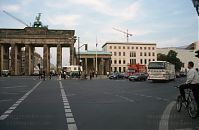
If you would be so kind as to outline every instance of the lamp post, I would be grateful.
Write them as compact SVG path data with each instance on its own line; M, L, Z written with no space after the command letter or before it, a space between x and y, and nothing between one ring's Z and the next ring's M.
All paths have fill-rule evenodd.
M196 9L196 11L199 17L199 0L192 0L193 4Z

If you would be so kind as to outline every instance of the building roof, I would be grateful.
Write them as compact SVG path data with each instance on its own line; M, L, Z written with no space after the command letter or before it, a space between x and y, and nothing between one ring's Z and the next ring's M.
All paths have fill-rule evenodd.
M105 43L102 47L102 48L108 44L113 44L126 45L156 45L156 43L151 43L137 42L127 42L129 43L125 42L109 42Z
M92 55L96 54L96 51L92 50L86 50L88 51L80 52L81 56L83 54L85 54L90 55L88 54ZM113 53L109 52L101 51L97 51L97 54L100 55L111 55ZM75 53L78 54L78 53L79 52Z

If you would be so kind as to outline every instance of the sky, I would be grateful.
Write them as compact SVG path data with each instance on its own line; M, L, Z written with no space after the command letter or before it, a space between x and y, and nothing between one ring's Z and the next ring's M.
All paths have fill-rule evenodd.
M198 40L199 34L198 30L199 24L199 18L193 5L191 0L0 0L0 28L18 28L22 29L26 26L4 13L3 9L23 21L29 25L32 25L38 13L42 13L41 18L43 25L48 25L48 29L54 29L75 30L75 36L80 37L80 44L88 44L88 49L91 50L95 49L96 40L98 44L98 49L99 51L104 43L109 42L126 42L127 40L125 34L115 30L113 28L126 32L128 28L129 33L134 34L129 39L130 42L139 42L156 43L158 47L169 47L184 46L192 43ZM64 48L63 51L63 66L69 63L69 49ZM55 64L56 62L56 48L51 48L51 62ZM36 48L36 51L42 55L42 48ZM78 46L76 42L74 46Z

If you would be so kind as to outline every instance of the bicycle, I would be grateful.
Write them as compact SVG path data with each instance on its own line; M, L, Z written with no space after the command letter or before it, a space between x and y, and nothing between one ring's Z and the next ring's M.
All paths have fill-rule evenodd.
M190 117L194 119L198 117L199 113L199 109L197 104L195 100L191 89L189 88L190 89L185 89L185 101L183 101L183 97L180 95L177 96L176 104L176 108L178 112L180 112L182 107L183 106L184 106L186 110L187 110ZM179 86L176 86L176 88L179 88Z

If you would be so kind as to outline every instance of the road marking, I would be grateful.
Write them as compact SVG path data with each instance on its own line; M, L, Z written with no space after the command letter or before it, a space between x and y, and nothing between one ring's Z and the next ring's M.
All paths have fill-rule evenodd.
M194 130L190 128L184 128L182 129L174 129L177 130Z
M114 95L121 98L125 100L130 102L134 102L135 101L131 99L123 96L118 95Z
M28 86L21 85L19 86L7 87L1 87L6 89L13 88L19 88L26 87Z
M168 104L162 115L159 125L159 130L169 130L168 127L170 115L170 113L172 109L175 104L175 101L171 101L173 102L169 103L169 106Z
M0 102L7 102L12 100L13 99L9 99L5 100L0 100Z
M64 107L66 120L68 128L68 130L77 130L77 128L74 117L71 110L70 105L68 101L67 96L63 88L62 82L60 81L59 80L60 89L62 97Z
M7 110L0 116L0 120L5 120L17 107L18 106L19 106L21 102L27 98L27 93L28 95L32 92L39 86L42 81L41 81L39 82L28 92L22 97L19 99L18 99L16 103L15 103Z

